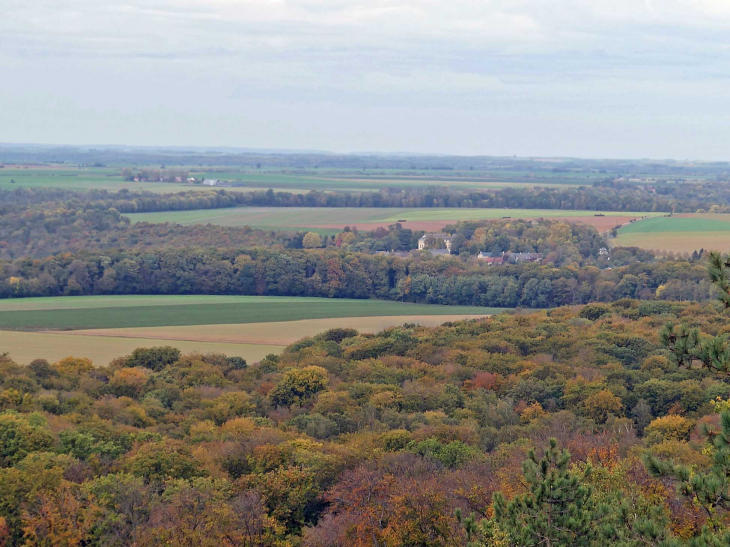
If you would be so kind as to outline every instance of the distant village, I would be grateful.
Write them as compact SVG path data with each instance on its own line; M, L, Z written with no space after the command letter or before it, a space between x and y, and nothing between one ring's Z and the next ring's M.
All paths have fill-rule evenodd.
M543 254L535 252L515 252L508 250L497 254L492 254L481 252L476 256L477 260L481 261L490 266L498 266L510 264L531 263L541 263L543 259ZM450 235L445 233L426 233L418 239L418 251L428 251L434 256L438 256L447 257L452 255L452 239ZM395 256L403 258L410 256L415 250L413 251L378 251L374 254L385 256ZM599 256L605 256L609 255L609 249L602 246L599 250Z
M189 176L187 171L160 169L144 169L136 171L129 169L122 169L122 176L124 180L132 182L156 182L186 184L195 184L214 187L229 187L234 186L233 183L221 181L217 179L210 179L200 176Z

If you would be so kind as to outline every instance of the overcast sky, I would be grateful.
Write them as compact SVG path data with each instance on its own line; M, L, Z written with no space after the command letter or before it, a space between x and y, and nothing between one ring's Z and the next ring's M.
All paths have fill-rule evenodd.
M396 151L497 155L730 159L730 0L0 0L0 142L229 146L347 151Z

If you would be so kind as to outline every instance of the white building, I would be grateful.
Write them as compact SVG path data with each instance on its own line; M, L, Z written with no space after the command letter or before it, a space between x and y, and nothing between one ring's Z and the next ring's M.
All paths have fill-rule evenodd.
M437 245L439 241L443 241L448 255L451 254L451 236L443 233L426 233L418 241L418 250L424 250L428 249L430 250L435 249L434 245Z

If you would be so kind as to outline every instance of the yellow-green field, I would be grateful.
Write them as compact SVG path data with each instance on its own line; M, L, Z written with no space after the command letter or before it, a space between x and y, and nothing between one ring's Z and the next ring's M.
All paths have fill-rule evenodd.
M304 337L311 336L335 327L353 328L364 333L377 332L386 328L407 323L414 323L425 326L437 326L445 322L479 318L483 315L445 315L441 316L393 316L306 320L281 322L193 326L79 330L62 332L54 331L32 332L0 331L0 344L17 362L27 363L36 358L43 358L53 362L70 355L88 357L97 365L106 365L114 358L131 353L135 348L165 345L172 345L184 352L215 353L240 356L250 362L258 361L266 355L283 351L284 347Z
M524 219L550 218L584 222L595 226L601 232L638 218L656 215L657 213L598 212L592 211L522 209L436 208L318 208L294 207L288 208L266 207L237 207L239 208L127 214L133 222L169 222L183 225L200 224L212 224L235 227L249 226L262 229L291 228L310 228L341 229L347 225L365 230L386 226L402 220L405 227L420 230L436 230L459 221L501 219L505 218Z
M559 175L547 172L537 174L523 173L454 172L441 174L430 172L391 170L369 170L365 172L355 169L310 169L299 172L287 169L282 170L214 168L203 170L196 166L175 166L170 169L180 169L197 178L217 179L222 182L236 185L235 189L247 191L272 188L277 190L299 193L312 191L375 191L385 188L405 189L410 188L444 186L469 190L545 186L555 187L589 185L596 179L596 175L572 176L567 174ZM76 190L104 189L112 191L123 189L159 192L173 192L208 188L200 185L123 181L121 166L109 167L81 167L65 164L31 165L0 165L0 189L48 187Z
M43 358L54 361L67 356L89 357L98 365L108 364L113 358L128 354L136 348L160 345L173 345L185 352L217 352L240 356L251 362L259 360L267 354L281 352L286 345L334 327L350 327L362 332L375 332L391 326L407 323L434 325L461 319L481 317L501 311L493 308L407 304L388 301L282 297L220 296L188 296L104 296L13 299L0 301L0 333L0 353L7 352L18 362L26 363L35 358Z
M681 215L665 216L638 221L622 228L618 232L618 236L613 242L613 246L634 246L663 253L670 252L679 253L698 251L702 249L709 250L730 251L730 214L679 214Z
M121 169L99 168L92 168L80 169L58 166L45 168L35 166L30 168L7 166L0 170L0 190L13 190L19 188L57 188L76 191L103 190L114 192L122 190L151 192L158 193L172 193L194 191L211 191L211 187L200 184L125 181L121 175ZM226 191L264 191L271 187L254 184L247 185L243 187L227 187ZM306 193L309 189L292 187L286 190L292 193Z

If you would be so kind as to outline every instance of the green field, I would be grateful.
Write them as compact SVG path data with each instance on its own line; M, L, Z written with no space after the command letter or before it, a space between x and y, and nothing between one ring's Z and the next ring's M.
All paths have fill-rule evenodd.
M199 185L145 182L131 182L122 180L120 169L19 169L6 167L0 170L0 190L12 190L18 188L59 188L68 190L85 191L96 189L100 190L117 191L124 189L132 191L149 191L159 193L169 193L194 190L210 190L210 188Z
M390 188L405 189L412 188L446 186L470 190L481 189L494 189L515 187L592 185L593 179L580 179L545 177L533 178L512 174L465 173L446 175L437 175L416 172L408 173L384 170L363 172L352 170L348 172L325 170L318 170L314 175L310 172L298 174L267 172L215 171L196 172L196 175L249 186L269 187L284 190L318 190L331 191L335 190L368 191Z
M113 168L100 168L78 169L65 168L37 169L11 168L6 167L0 170L0 190L12 190L18 188L58 188L77 191L104 190L115 192L124 189L131 191L144 191L158 193L172 193L192 191L211 191L211 187L198 184L188 184L153 182L136 182L122 180L121 169ZM240 191L267 190L269 186L248 185L244 188L227 188L228 191ZM308 190L292 188L291 192L302 193Z
M237 227L248 225L255 228L268 229L288 227L319 227L332 228L357 225L362 227L392 224L399 220L406 220L405 227L409 227L409 223L448 223L464 220L479 220L498 219L507 217L524 219L543 218L581 218L593 221L608 217L622 217L653 214L643 213L603 212L604 217L596 217L597 211L580 211L521 209L406 208L300 208L241 207L226 209L139 213L125 215L135 222L167 222L185 225L198 224L212 224ZM418 229L427 229L427 226L414 226Z
M462 171L444 172L371 169L365 171L354 169L312 169L300 172L289 170L211 168L168 166L172 169L185 169L192 176L219 180L237 185L237 189L245 191L271 188L298 193L314 190L325 191L375 191L385 188L407 189L411 188L445 186L466 189L482 189L533 186L561 186L590 185L598 177L591 175L554 174L548 171L535 173ZM208 188L197 185L122 181L121 166L80 168L63 165L35 166L7 166L0 168L0 189L44 187L62 188L73 190L106 189L112 191L123 189L159 192L174 192Z
M176 296L111 296L107 297L80 297L7 300L0 302L0 329L38 330L45 329L63 330L111 328L257 323L314 319L355 317L478 314L488 314L500 311L492 308L414 304L375 300L364 300L230 296L222 297Z
M651 218L630 224L620 229L620 234L624 235L644 233L662 233L671 232L678 233L730 231L730 214L723 219L721 215L714 215L708 219L708 215L698 215L694 216L676 216Z
M623 227L618 231L618 236L614 241L614 245L623 246L634 246L646 249L651 249L661 253L671 252L693 252L701 249L726 251L730 250L730 215L724 214L682 214L684 215L665 216L642 220Z
M429 325L498 313L500 309L471 306L447 306L412 304L385 301L287 297L211 296L190 295L186 296L104 296L37 298L0 300L0 353L8 352L16 361L26 363L36 358L45 358L52 362L70 355L91 358L96 364L105 364L140 347L172 345L186 352L217 352L240 356L252 362L272 353L280 353L286 345L334 327L350 327L362 332L374 332L407 322Z
M467 190L531 187L560 187L591 186L594 182L619 174L606 171L602 172L554 170L550 168L550 162L544 162L541 168L523 171L496 167L491 170L447 170L410 168L404 169L307 168L301 169L202 166L198 165L168 165L167 168L186 170L190 176L212 178L236 185L239 190L258 190L270 188L298 193L312 191L376 191L386 188L403 189L445 186ZM80 167L63 164L21 166L0 164L0 190L22 187L51 187L77 190L104 189L113 191L122 189L170 192L201 189L199 185L123 181L121 175L122 165L102 167ZM638 184L643 180L653 182L671 177L642 174L635 177Z

